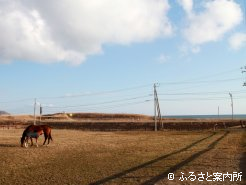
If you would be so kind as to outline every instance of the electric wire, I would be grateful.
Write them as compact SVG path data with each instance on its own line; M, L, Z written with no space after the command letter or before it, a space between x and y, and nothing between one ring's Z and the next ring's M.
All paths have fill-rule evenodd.
M37 97L37 100L42 102L43 107L49 111L63 109L76 109L74 108L99 109L114 108L123 106L128 105L142 103L150 101L154 101L150 97L153 96L153 92L147 93L152 90L153 84L148 83L143 85L136 86L104 91L89 93L80 93L69 95L57 96ZM158 95L160 96L160 101L186 101L215 100L224 100L229 98L216 95L223 95L229 93L226 91L209 91L205 92L199 91L192 91L182 92L182 90L194 88L200 86L207 87L208 90L213 84L229 83L230 82L241 80L241 78L223 78L211 79L212 77L219 76L233 72L239 69L233 69L208 76L204 76L199 78L179 81L160 82ZM64 103L65 100L69 101L70 98L77 100L80 98L86 98L90 103L90 97L93 103L83 104L76 105L71 102L66 105L62 105L56 106L52 104L52 100L53 101L59 100L56 104ZM1 101L0 104L16 103L29 102L33 102L34 98L24 98L20 99L7 101ZM106 95L110 95L107 97L114 100L97 102L99 97L104 95L104 100ZM166 88L163 93L162 88L172 87L175 85L183 88L167 90ZM239 90L229 91L236 95L240 95L246 92ZM162 98L165 96L182 96L184 97L170 98ZM235 99L244 99L245 97L234 96ZM142 100L136 103L135 100ZM29 103L30 107L32 103ZM140 96L135 96L138 94ZM175 91L175 93L171 92ZM146 98L150 98L150 100Z

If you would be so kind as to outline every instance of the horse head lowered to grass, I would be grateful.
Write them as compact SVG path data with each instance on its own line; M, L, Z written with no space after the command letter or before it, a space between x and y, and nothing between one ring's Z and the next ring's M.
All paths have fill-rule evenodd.
M33 145L32 137L36 139L36 146L38 146L37 141L40 135L44 134L45 139L43 144L44 146L48 138L48 142L47 146L49 143L51 139L52 141L51 131L51 127L47 125L29 125L23 132L21 139L21 147L27 147L28 145L28 139L31 139L31 145Z

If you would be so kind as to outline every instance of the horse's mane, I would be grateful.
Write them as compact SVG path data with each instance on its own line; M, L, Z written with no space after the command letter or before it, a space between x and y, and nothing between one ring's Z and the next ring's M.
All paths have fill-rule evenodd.
M53 128L51 126L45 125L39 125L42 129Z
M23 131L25 132L29 130L31 126L32 127L34 125L30 125Z
M34 125L29 125L24 131L22 135L23 138L24 136L25 138L26 134L30 128L31 127Z
M23 135L30 131L32 131L36 132L40 130L43 130L49 128L49 126L45 125L30 125L24 130Z

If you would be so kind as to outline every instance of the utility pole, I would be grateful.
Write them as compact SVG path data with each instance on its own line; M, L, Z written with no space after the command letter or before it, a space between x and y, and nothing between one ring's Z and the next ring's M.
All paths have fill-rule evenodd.
M40 103L40 123L41 123L42 111L42 107Z
M229 93L231 100L232 113L232 121L233 119L233 113L234 115L233 108L233 97L231 93Z
M34 104L34 125L36 125L36 99L35 97Z
M245 66L241 68L242 72L242 73L246 73L246 66ZM246 86L246 80L243 84L243 86Z
M218 120L220 117L220 107L218 105Z
M157 131L157 112L158 114L159 123L160 123L163 129L163 126L161 114L159 102L157 93L156 88L156 82L154 85L154 109L155 125L155 131Z
M156 98L155 93L156 89L156 85L154 82L154 113L155 127L155 131L157 131L157 124L156 111Z

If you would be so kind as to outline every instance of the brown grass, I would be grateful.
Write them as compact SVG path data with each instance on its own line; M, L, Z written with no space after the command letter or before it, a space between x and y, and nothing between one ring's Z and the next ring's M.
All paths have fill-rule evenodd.
M19 129L13 129L11 130L0 130L0 184L106 184L197 184L198 181L191 183L191 181L182 182L178 180L170 181L166 178L169 172L174 173L176 177L180 176L182 171L187 175L189 171L208 173L222 172L239 172L242 161L240 161L241 154L245 151L245 145L242 145L242 139L246 139L242 129L236 130L212 132L210 131L176 132L178 131L164 132L91 132L71 130L53 130L52 134L55 141L47 147L40 146L39 148L31 147L26 149L19 146L19 138L23 130ZM219 184L236 184L236 182L227 181ZM39 143L43 142L43 138L39 138Z

